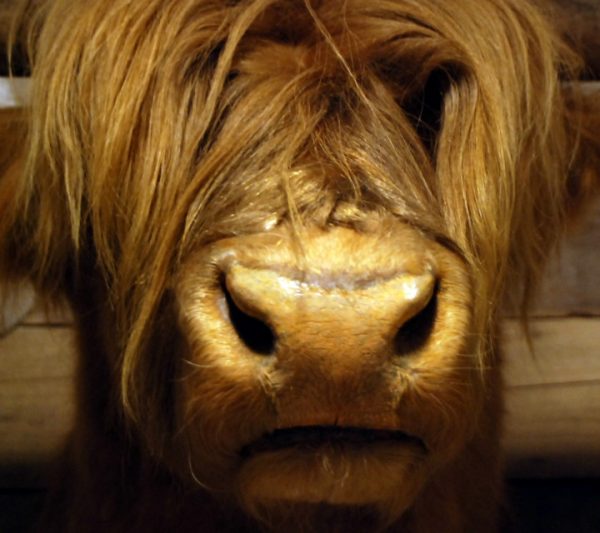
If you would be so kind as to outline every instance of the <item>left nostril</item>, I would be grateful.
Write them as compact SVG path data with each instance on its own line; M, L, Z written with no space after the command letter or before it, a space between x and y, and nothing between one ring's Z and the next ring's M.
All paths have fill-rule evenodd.
M272 355L275 350L276 338L274 333L270 327L263 321L242 311L235 301L227 287L224 279L221 284L221 288L227 304L229 319L239 338L246 346L250 350L261 355Z
M426 344L432 332L435 323L437 312L439 285L439 281L435 286L427 303L416 315L412 317L400 326L394 338L394 344L395 354L400 356L409 355L418 351Z

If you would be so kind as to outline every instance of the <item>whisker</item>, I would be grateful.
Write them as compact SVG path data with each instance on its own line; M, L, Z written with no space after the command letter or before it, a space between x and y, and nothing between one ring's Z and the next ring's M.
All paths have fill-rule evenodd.
M191 476L195 483L199 486L205 490L209 492L215 492L216 490L215 488L208 485L200 480L197 476L195 472L191 454L191 452L188 447L188 468Z
M203 364L197 363L186 358L185 358L181 360L186 364L195 368L202 369L209 368L213 368L217 365L213 364Z

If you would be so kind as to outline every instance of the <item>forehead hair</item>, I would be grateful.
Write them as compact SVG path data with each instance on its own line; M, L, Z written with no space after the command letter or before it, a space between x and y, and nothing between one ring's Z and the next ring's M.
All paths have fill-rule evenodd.
M475 225L510 220L517 197L516 173L531 145L548 140L553 119L542 107L554 104L558 50L536 14L510 1L304 1L209 2L200 0L132 2L97 0L93 2L58 2L52 7L39 40L38 102L48 108L39 124L33 124L34 142L46 143L39 155L49 154L47 165L61 177L70 212L70 231L77 242L83 218L90 221L109 271L116 267L113 246L136 248L138 230L145 246L161 239L165 219L186 210L185 235L195 239L203 231L233 233L268 215L288 216L291 210L322 218L341 200L383 208L455 238L468 251ZM498 235L492 242L506 241L509 235ZM517 179L529 180L530 168Z

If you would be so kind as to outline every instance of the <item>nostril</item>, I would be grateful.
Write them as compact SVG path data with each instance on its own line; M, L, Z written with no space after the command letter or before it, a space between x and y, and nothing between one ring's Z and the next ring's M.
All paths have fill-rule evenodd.
M409 355L416 352L424 347L432 332L436 319L438 302L439 282L437 282L426 305L415 315L401 325L394 338L394 344L395 354L400 356Z
M240 340L245 344L247 348L256 353L263 355L270 355L274 353L275 349L276 338L274 333L270 327L263 321L243 311L236 303L232 295L228 289L224 278L221 283L221 288L226 301L229 319Z

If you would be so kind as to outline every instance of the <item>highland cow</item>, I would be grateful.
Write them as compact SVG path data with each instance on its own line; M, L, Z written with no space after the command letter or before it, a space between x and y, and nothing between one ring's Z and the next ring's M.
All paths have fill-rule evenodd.
M570 219L596 187L598 113L574 85L582 65L538 8L524 0L43 0L27 2L18 9L16 41L27 44L33 87L30 105L18 114L3 115L0 163L0 269L5 278L28 278L48 297L66 297L76 317L80 355L77 422L65 450L59 484L49 500L42 530L63 532L320 531L491 532L496 528L501 488L500 432L502 415L498 316L508 300L525 309L545 262Z

